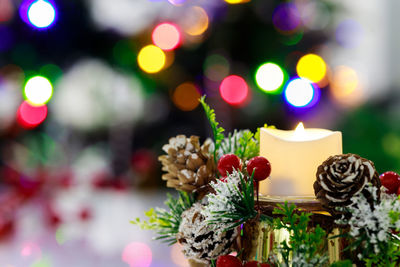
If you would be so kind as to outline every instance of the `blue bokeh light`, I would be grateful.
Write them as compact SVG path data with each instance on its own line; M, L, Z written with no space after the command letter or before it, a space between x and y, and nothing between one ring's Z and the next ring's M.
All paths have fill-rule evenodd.
M285 87L284 92L284 97L287 103L291 106L297 108L309 108L313 106L318 103L320 96L319 88L314 84L306 79L297 77L290 80Z
M57 16L57 12L53 1L45 0L27 0L20 4L20 15L23 21L28 24L36 28L41 29L45 29L51 27L55 21Z

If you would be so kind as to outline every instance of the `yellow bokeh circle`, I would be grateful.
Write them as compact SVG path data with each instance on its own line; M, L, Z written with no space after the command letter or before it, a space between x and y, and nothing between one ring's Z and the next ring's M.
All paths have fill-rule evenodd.
M317 83L322 80L325 76L327 71L327 67L325 61L319 56L315 54L308 54L302 57L301 57L297 64L296 70L299 77L305 78L315 83Z
M147 45L141 49L138 55L137 59L139 67L144 71L148 73L156 73L163 69L165 65L166 61L166 56L164 52L158 47L154 45Z

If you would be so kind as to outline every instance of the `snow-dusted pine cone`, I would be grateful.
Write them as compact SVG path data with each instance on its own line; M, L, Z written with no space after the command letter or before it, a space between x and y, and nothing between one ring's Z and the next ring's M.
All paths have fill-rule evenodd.
M210 224L205 220L205 216L202 213L204 207L199 203L195 203L191 208L182 213L182 219L177 237L178 242L182 245L184 254L187 259L191 259L198 262L209 264L211 260L215 260L221 255L226 255L233 251L232 245L236 239L238 232L236 228L231 230L225 231L223 226L218 224Z
M354 154L344 154L330 157L318 167L317 174L316 173L317 179L314 184L314 189L317 199L321 202L322 206L328 210L331 214L338 217L345 212L339 211L335 207L345 207L351 204L351 198L355 195L362 193L369 201L372 205L373 201L372 197L368 190L365 189L365 186L370 183L377 188L379 197L381 184L380 182L379 175L375 169L373 162Z
M215 179L215 166L213 157L210 152L210 148L212 144L211 140L206 140L204 144L200 146L199 137L195 136L188 138L184 135L179 135L170 139L169 143L163 146L163 150L168 154L158 157L163 166L162 171L168 172L162 176L163 180L167 181L167 187L171 187L181 191L190 192L196 191L200 193L207 190L209 182Z

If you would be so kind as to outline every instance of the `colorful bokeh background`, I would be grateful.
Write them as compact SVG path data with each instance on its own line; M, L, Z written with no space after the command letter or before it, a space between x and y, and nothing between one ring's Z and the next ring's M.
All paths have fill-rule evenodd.
M390 170L400 171L400 73L397 29L400 23L396 10L400 9L400 3L394 0L374 1L293 0L289 1L267 0L0 0L0 266L13 267L121 266L140 267L188 266L177 245L170 247L152 240L152 233L141 230L128 222L153 206L162 206L167 190L161 179L161 170L157 158L169 137L179 134L198 135L203 139L212 135L198 100L200 96L207 95L207 101L216 111L218 120L228 132L236 128L253 130L267 123L282 129L293 129L301 120L307 128L324 128L343 131L344 151L355 153L372 160L380 173Z

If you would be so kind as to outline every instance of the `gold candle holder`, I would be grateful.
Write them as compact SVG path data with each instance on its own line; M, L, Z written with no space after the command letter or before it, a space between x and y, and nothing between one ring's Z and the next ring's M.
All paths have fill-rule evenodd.
M329 262L332 263L341 259L341 243L339 238L332 239L328 238L339 234L339 229L336 228L332 217L328 212L324 211L319 202L315 198L281 197L260 196L260 204L262 213L274 217L272 213L273 209L279 204L283 204L286 202L291 203L296 205L296 209L299 211L312 213L312 220L310 223L310 228L315 227L318 223L325 231L329 232L327 240L326 238L324 248L329 257ZM290 234L286 229L273 229L267 222L261 221L258 228L259 230L256 244L256 248L252 248L251 250L255 251L253 257L246 259L248 260L267 261L272 252L276 255L278 261L282 260L282 256L272 249L277 246L276 245L281 243L282 241L289 240Z

